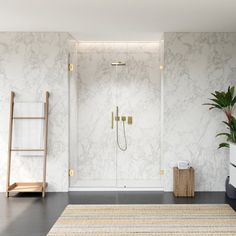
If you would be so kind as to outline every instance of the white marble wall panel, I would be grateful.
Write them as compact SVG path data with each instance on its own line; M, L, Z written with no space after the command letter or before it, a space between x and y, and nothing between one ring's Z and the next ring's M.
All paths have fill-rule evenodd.
M158 44L107 43L87 43L78 45L78 58L73 43L68 47L68 41L71 37L66 33L0 33L0 177L0 191L5 191L8 128L9 108L9 95L11 90L16 91L16 99L23 102L43 100L43 93L47 90L51 93L50 102L48 175L49 191L68 191L68 178L67 174L68 166L69 139L68 116L68 75L67 68L68 52L71 52L72 60L78 59L78 79L75 71L69 75L71 80L70 94L74 104L70 111L70 120L74 131L70 136L70 146L71 164L75 169L76 177L71 179L71 186L141 186L162 186L159 172L161 158L165 165L164 189L168 191L172 190L172 168L179 160L188 159L196 169L196 189L200 191L211 191L224 190L224 182L228 172L228 150L216 150L221 138L215 138L216 133L224 130L224 125L219 122L225 118L219 111L210 111L201 103L205 103L213 90L226 89L228 85L235 85L236 77L236 33L166 33L164 37L165 43L164 102L163 156L160 155L160 132L161 128L160 111L160 73L159 69L160 53ZM134 124L127 127L128 151L124 153L118 150L115 141L115 131L110 129L111 110L115 111L116 104L120 107L120 114L134 116ZM14 172L13 180L34 181L41 177L40 158L21 157L15 156L13 168ZM127 67L111 68L110 62L123 60L127 63Z
M16 101L25 102L29 102L44 101L45 91L50 91L49 122L48 166L47 179L49 186L48 191L68 191L68 73L67 68L70 36L68 33L0 33L0 134L0 191L5 191L6 177L7 150L8 132L10 91L16 92ZM28 157L14 156L12 159L12 181L29 181L42 180L42 157Z
M216 90L226 89L230 85L235 85L236 73L236 33L165 33L164 37L165 41L165 61L164 84L164 151L163 149L166 172L165 181L165 190L169 191L172 190L172 167L176 164L178 160L189 160L196 171L196 190L201 191L223 191L225 178L228 174L228 161L229 155L228 150L224 149L217 150L218 145L222 139L214 136L219 132L225 130L225 126L220 122L225 118L221 112L217 110L209 111L207 107L202 105L210 97L210 93Z

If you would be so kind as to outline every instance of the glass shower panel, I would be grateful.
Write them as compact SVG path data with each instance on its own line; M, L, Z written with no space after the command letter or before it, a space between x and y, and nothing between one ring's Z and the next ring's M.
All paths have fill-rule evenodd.
M77 85L77 103L76 107L77 117L76 126L72 132L72 133L76 133L76 155L71 162L71 167L74 171L74 176L70 178L70 186L75 188L80 187L116 187L116 165L115 144L114 134L111 131L111 114L114 104L114 77L111 68L111 56L109 52L103 50L103 45L96 45L96 48L89 44L80 44L78 47L78 77L76 81Z

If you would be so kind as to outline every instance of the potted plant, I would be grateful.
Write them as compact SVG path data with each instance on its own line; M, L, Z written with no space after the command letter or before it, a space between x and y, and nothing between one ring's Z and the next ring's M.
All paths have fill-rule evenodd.
M203 104L203 105L207 105L210 106L209 110L216 109L222 110L226 116L226 121L223 121L227 128L227 132L220 133L215 136L225 136L226 138L226 142L220 143L218 148L224 148L222 147L230 148L230 176L227 180L226 190L228 196L230 195L232 197L236 196L236 190L231 188L232 189L229 190L233 190L233 195L232 192L227 191L230 188L229 183L236 187L236 120L234 116L233 115L233 110L236 103L236 95L234 94L235 90L234 86L232 87L229 86L227 91L215 91L215 93L211 93L213 97L209 99L212 102ZM234 193L235 190L235 195Z

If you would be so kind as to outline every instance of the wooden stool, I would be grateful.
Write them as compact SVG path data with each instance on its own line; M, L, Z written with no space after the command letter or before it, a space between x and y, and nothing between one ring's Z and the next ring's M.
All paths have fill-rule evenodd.
M192 167L188 169L179 169L176 167L173 168L174 188L174 196L177 197L194 197L194 188L195 190L194 181L194 170Z

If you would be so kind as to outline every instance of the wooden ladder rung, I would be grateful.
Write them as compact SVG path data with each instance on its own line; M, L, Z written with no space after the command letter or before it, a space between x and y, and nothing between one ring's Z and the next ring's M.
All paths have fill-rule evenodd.
M14 117L11 119L45 119L45 117Z
M45 149L11 149L11 151L45 151Z

